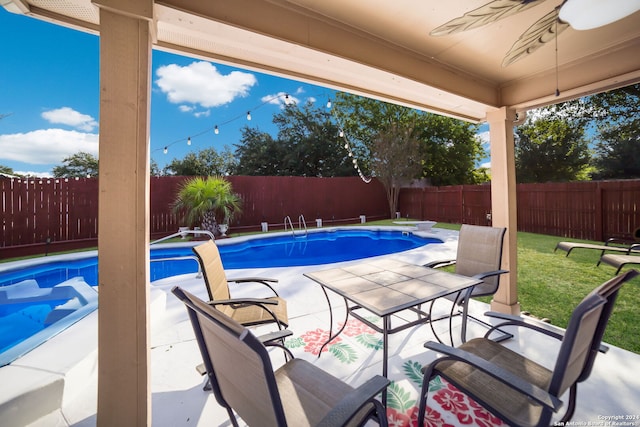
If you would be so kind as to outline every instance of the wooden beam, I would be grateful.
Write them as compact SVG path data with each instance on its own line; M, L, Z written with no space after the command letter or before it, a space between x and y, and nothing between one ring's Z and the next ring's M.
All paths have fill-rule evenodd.
M151 401L149 365L149 149L150 86L151 66L151 21L144 16L133 17L132 10L152 10L139 3L151 3L145 0L136 2L140 8L131 7L129 11L118 12L119 1L101 3L100 76L99 206L98 260L99 264L98 391L97 426L151 425Z
M506 231L502 258L502 268L508 270L508 274L501 275L499 288L491 303L492 310L510 314L518 314L520 310L517 291L517 213L514 138L514 132L515 110L504 107L487 113L490 130L491 158L491 188L492 222L493 226L506 227Z

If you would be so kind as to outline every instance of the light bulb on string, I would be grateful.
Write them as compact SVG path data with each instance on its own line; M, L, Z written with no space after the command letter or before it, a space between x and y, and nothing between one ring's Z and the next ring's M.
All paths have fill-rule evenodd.
M285 96L284 101L286 105L289 105L290 103L289 95L287 94L285 94Z
M163 153L166 154L168 153L168 148L166 145L163 150Z
M344 136L344 132L341 128L339 131L339 137L343 138Z
M329 108L327 109L331 108L332 104L330 99L329 98L326 105L326 108Z
M250 110L249 112L248 110L247 115L246 117L249 122L252 118L251 115L251 114Z
M214 132L216 135L219 134L219 129L217 125L215 125L214 130Z
M191 139L189 136L187 140L187 145L190 146L191 144Z

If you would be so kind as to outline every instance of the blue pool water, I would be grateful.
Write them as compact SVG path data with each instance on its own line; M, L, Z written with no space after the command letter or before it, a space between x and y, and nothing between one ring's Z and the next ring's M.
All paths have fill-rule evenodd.
M283 235L250 239L239 243L228 244L224 241L217 242L225 269L257 268L314 265L353 260L405 251L429 244L443 243L439 239L418 237L412 233L398 231L354 229L339 229L334 231L311 232L307 235ZM19 270L0 272L0 287L28 279L35 279L41 286L52 286L73 277L80 276L90 285L97 286L97 256L66 261L56 261ZM150 280L153 281L172 276L198 271L197 261L191 259L156 262L150 262ZM194 255L190 247L160 247L156 248L152 246L151 259L183 257Z
M94 288L98 283L97 255L79 256L19 267L14 269L0 267L0 366L6 365L88 314L97 308L97 293ZM295 237L289 234L246 239L234 243L230 240L217 242L225 269L256 268L314 265L347 261L405 251L429 244L442 243L439 239L420 237L408 232L358 229L338 229L329 231L311 232L307 235L298 233ZM179 244L151 248L150 281L182 274L198 272L198 264L189 245ZM188 256L188 259L174 259Z

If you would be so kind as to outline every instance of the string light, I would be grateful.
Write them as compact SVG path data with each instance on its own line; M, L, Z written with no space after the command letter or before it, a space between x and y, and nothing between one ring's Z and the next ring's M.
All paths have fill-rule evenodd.
M352 158L352 163L360 178L366 183L371 182L372 177L366 177L358 165L357 160L352 150L348 139L337 117L333 113L332 115L338 124L339 130L339 137L344 139L344 143L343 147L347 151L348 157ZM292 100L288 93L283 94L282 93L263 100L262 104L261 104L252 109L255 110L279 98L283 98L286 105L291 104ZM220 131L220 127L242 118L242 114L219 124L214 125L213 130L214 134L218 135ZM186 138L187 145L191 146L191 138L196 138L213 129L210 127L201 132L190 136ZM163 153L167 155L169 147L186 139L182 138L164 146ZM246 111L246 120L252 121L251 110ZM326 108L330 109L332 107L332 103L329 97L326 104Z

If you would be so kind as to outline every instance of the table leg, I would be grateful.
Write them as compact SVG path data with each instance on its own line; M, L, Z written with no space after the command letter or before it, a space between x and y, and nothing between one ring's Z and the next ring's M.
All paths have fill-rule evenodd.
M345 304L345 309L346 313L345 320L342 326L334 336L332 333L333 320L332 305L330 299L328 295L325 287L323 286L322 288L329 307L330 324L329 329L329 336L326 342L322 344L318 353L318 359L320 357L325 346L326 346L334 339L341 334L341 333L346 327L349 315L349 310L348 303L347 299L343 297Z
M390 325L390 316L384 316L383 319L383 371L382 375L386 378L388 378L388 340ZM386 409L387 402L387 388L382 392L382 404Z

